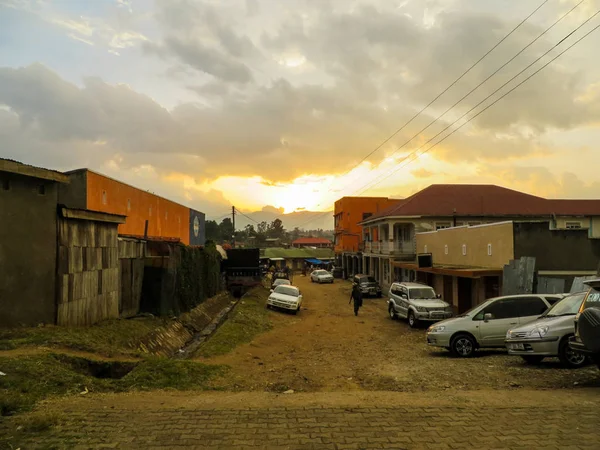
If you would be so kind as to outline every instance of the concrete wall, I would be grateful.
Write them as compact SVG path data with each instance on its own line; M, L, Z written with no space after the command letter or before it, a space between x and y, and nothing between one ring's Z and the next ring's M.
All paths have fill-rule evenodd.
M550 270L563 271L592 271L597 269L600 258L600 240L589 239L587 230L573 230L555 231L549 230L548 223L516 223L514 227L515 245L514 249L515 259L527 256L536 257L536 271L546 271Z
M62 205L68 208L79 209L87 209L87 170L79 170L67 173L70 181L69 184L61 184L59 187L59 193L58 202Z
M56 245L56 212L58 197L58 187L56 183L0 171L0 326L16 326L20 324L34 326L40 323L54 323L56 314L55 297ZM39 187L43 185L44 193L40 193Z
M500 223L469 227L459 227L424 233L416 234L417 253L432 253L434 265L454 266L459 267L463 266L487 268L501 268L514 258L513 231L513 226L512 222ZM491 244L491 255L488 254L488 244ZM466 245L466 255L463 255L463 245ZM549 224L545 223L546 230Z
M57 308L57 325L78 326L90 325L105 319L119 317L119 267L117 232L117 224L59 218L58 229L58 238L59 242L57 279L58 283Z

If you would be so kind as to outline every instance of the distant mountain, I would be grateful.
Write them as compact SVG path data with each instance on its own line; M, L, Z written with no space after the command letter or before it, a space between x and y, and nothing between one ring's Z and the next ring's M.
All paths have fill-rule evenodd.
M257 223L264 221L270 223L278 218L282 220L284 228L289 231L293 230L296 227L306 230L314 230L318 229L329 230L334 230L333 211L324 212L304 211L299 211L287 214L284 214L275 208L271 207L265 207L262 211L258 211L250 213L243 213L253 220L250 220L242 214L236 214L236 229L243 229L246 225L251 224L256 228Z

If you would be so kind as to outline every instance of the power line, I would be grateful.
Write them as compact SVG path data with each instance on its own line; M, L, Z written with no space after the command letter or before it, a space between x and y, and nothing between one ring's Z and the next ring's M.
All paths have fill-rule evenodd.
M392 157L413 140L430 127L450 111L467 98L474 92L493 77L505 67L513 61L527 49L553 28L586 0L581 0L581 1L564 14L559 18L512 57L499 67L452 105L439 115L423 128L416 133L406 141L389 156ZM399 163L401 163L411 155L401 159ZM345 189L346 185L342 190Z
M402 163L415 154L423 147L466 116L515 79L537 62L553 50L591 20L600 13L600 11L598 11L569 33L543 54L489 95L460 117L427 141L414 151L400 161ZM539 69L525 79L474 116L447 136L430 147L425 151L420 154L423 154L446 139L483 112L503 98L552 62L594 31L600 26L600 25L593 29ZM406 164L398 167L384 177L373 180L362 187L353 192L360 194L388 178L406 165ZM581 2L561 17L559 21L569 13L583 2ZM309 221L300 225L302 226L318 218L314 218ZM407 162L407 164L416 159L416 157ZM322 217L330 212L325 212ZM556 21L551 27L557 23ZM361 188L362 191L358 192Z
M539 10L549 0L545 0L535 9L501 39L490 49L448 86L434 98L424 107L415 114L405 123L364 157L361 161L346 172L341 176L345 176L361 164L376 152L413 121L465 76L474 68L486 57L511 35ZM350 185L353 181L341 189L343 190Z
M404 167L448 138L499 101L515 90L550 64L562 55L599 28L599 24L557 55L534 72L480 111L454 130L435 143L424 151L414 157L405 164L399 166L383 178L379 179L373 186L380 183ZM447 127L416 150L411 154L414 154L426 144L438 136L475 109L492 95L507 84L507 82L497 90L454 122ZM600 10L593 15L565 37L528 67L523 70L525 70L540 59L547 54L566 39L597 15L600 14ZM371 188L371 186L360 192L360 194ZM520 75L523 71L516 75Z

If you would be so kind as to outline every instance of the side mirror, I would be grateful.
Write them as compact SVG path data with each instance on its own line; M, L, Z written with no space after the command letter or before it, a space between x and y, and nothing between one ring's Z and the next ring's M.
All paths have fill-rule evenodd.
M270 293L273 293L274 291L274 289L270 289Z
M492 313L485 313L484 316L484 321L488 321L493 319L494 317Z
M441 294L437 294L436 297L437 299L441 299Z

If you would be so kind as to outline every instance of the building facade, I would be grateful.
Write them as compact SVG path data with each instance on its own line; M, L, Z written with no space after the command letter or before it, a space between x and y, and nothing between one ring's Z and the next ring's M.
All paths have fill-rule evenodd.
M335 202L334 209L334 249L338 266L343 268L348 276L363 272L363 262L362 253L364 248L363 231L360 222L375 214L378 214L399 201L383 197L343 197Z
M586 229L552 229L550 221L516 222L511 221L472 226L463 226L416 234L417 253L431 255L432 266L423 267L414 262L393 261L392 266L416 272L416 280L431 285L447 301L452 304L457 312L463 312L491 297L513 293L507 283L506 272L511 270L510 263L525 258L534 258L532 292L543 293L569 292L575 277L595 275L600 259L600 239L592 239ZM546 292L547 286L555 286L555 292Z
M299 248L307 247L324 248L333 248L333 243L329 240L324 238L312 237L304 237L294 240L292 243L292 247Z
M58 185L68 183L68 177L58 172L35 167L8 160L0 160L0 265L1 269L0 284L0 326L13 326L20 325L35 326L41 323L55 323L56 309L57 223Z
M107 213L127 216L126 222L118 227L119 235L138 238L147 237L166 240L179 241L187 245L203 245L205 241L205 214L146 191L142 190L87 169L80 169L71 172L67 172L70 182L69 186L60 190L59 202L70 208L86 209Z
M418 277L410 264L415 262L417 251L416 234L463 226L475 226L490 223L510 221L523 222L540 221L546 223L549 230L582 230L591 239L600 238L600 200L552 200L534 196L494 185L433 185L401 201L386 210L371 216L361 222L364 247L362 258L363 272L373 276L386 288L394 281L414 281Z

